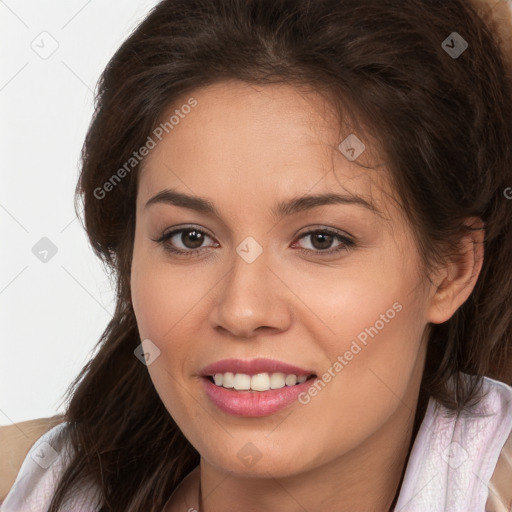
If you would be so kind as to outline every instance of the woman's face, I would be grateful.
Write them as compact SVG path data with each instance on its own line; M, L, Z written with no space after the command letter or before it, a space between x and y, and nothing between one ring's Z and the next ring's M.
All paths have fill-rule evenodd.
M384 165L369 170L360 165L379 162L371 141L364 139L365 149L353 137L337 148L352 132L336 129L336 119L320 96L283 85L251 86L235 80L200 89L173 106L166 119L179 110L179 120L150 152L140 175L131 283L133 303L141 338L150 357L147 370L166 408L205 461L219 469L240 474L285 476L307 471L378 444L377 439L403 437L414 415L425 355L425 327L428 322L432 290L425 283L413 235L395 203ZM234 378L236 386L278 386L270 391L221 389L201 374L209 364L228 359L251 361L258 357L293 365L317 376L293 388L284 384L277 373L294 374L288 369L268 366L238 367L229 362L218 371L245 374ZM308 198L328 194L344 196L337 200L319 202ZM179 109L192 95L197 103L193 108ZM184 229L161 242L154 241L177 229ZM147 203L165 190L191 198L168 194ZM224 375L224 384L231 386L230 375ZM208 209L192 197L208 202ZM251 374L264 373L251 381Z

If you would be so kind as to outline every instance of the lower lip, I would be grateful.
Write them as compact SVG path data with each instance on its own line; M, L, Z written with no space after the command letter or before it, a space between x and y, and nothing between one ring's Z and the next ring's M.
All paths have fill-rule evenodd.
M302 383L291 386L286 386L280 389L264 391L238 391L221 387L216 385L207 378L202 378L205 388L206 393L213 403L222 411L228 414L246 417L257 417L266 416L281 411L298 399L299 395L307 390L318 378L314 377Z

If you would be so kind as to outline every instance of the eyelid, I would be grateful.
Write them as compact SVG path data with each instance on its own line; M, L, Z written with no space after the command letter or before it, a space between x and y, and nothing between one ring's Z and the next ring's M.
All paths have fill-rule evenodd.
M302 236L306 234L310 234L316 232L328 232L339 235L343 237L348 238L355 240L355 237L349 233L345 231L325 225L317 224L307 226L303 228L296 233L295 237Z
M189 224L191 225L178 226L167 229L163 231L162 235L158 237L157 241L168 238L172 234L189 229L192 230L194 229L209 236L210 238L215 239L214 235L211 234L207 229L197 225Z

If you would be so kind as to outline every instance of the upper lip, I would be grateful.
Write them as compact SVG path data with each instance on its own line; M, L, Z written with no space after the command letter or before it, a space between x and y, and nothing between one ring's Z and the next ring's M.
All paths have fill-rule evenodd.
M201 370L200 376L212 376L218 373L224 373L228 372L255 375L259 373L271 373L280 372L288 375L293 374L297 376L306 376L315 375L314 371L298 367L290 364L275 360L262 358L252 359L253 360L230 359L220 360L208 365Z

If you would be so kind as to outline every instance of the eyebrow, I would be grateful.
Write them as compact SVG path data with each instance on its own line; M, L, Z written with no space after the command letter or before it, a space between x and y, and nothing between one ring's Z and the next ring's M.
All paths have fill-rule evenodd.
M277 203L271 210L272 215L278 219L300 212L320 206L338 204L361 206L377 214L382 213L373 205L360 196L329 193L301 196ZM201 213L213 215L221 218L220 214L212 202L204 198L190 195L179 192L174 189L164 189L146 202L145 209L155 204L168 204L186 208L197 211Z

